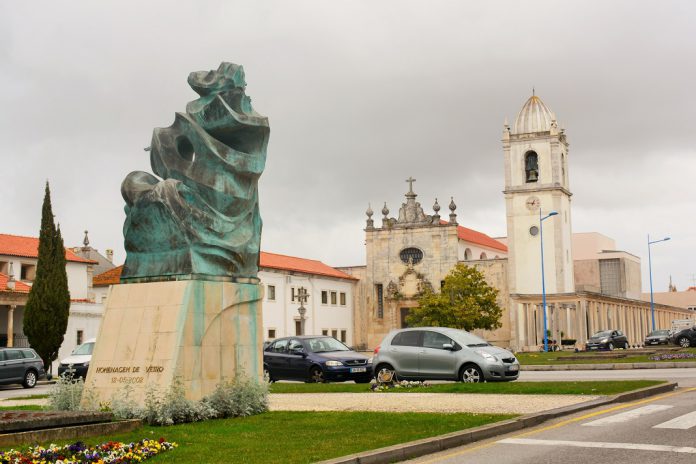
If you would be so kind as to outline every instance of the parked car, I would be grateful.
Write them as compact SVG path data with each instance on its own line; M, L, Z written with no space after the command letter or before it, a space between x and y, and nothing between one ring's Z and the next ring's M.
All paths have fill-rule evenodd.
M691 328L687 328L680 331L676 333L672 336L670 340L675 344L685 348L692 346L696 346L696 326L692 326Z
M398 329L388 334L374 352L373 364L378 379L395 377L400 380L458 380L463 382L508 381L517 380L519 373L519 363L512 353L504 349L493 346L486 341L466 331L451 328L431 327Z
M71 374L73 378L86 378L87 373L91 359L96 339L90 339L85 342L74 349L70 356L61 360L58 369L58 375Z
M20 384L25 388L33 388L39 379L45 378L46 374L42 360L34 350L30 348L0 348L0 384L4 385L13 384Z
M620 330L604 330L596 333L589 338L586 344L586 351L604 349L611 351L617 348L629 349L629 344L627 338Z
M296 336L277 339L264 349L264 370L271 381L280 380L303 380L308 382L345 381L353 380L357 383L368 383L372 378L372 359L354 351L333 337L325 336Z
M646 337L644 342L644 346L665 344L665 345L669 344L670 334L669 329L664 329L660 330L651 331Z

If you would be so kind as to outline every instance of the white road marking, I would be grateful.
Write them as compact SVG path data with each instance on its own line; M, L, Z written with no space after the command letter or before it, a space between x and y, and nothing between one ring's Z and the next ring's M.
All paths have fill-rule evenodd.
M586 448L621 449L649 451L670 452L692 454L696 454L696 448L692 447L684 447L664 445L641 444L623 443L599 442L584 442L576 441L554 440L520 439L511 438L499 441L498 443L506 444L529 445L554 446L564 446Z
M675 429L679 429L686 430L696 426L696 411L694 411L655 426L653 428Z
M674 406L668 405L648 405L642 407L607 417L586 423L582 424L584 426L601 426L612 425L627 422L635 419L639 417L670 409Z

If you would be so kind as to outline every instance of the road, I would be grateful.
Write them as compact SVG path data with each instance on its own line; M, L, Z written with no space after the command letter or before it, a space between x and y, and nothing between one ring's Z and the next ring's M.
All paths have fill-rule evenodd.
M10 399L20 397L25 397L35 395L41 395L48 394L53 385L51 384L40 383L32 389L25 389L20 385L4 385L0 386L0 399ZM0 406L2 406L1 401Z
M680 387L696 387L696 368L676 368L672 369L644 369L622 370L599 370L577 371L520 371L520 381L554 381L577 380L628 380L651 379L665 380L677 382Z
M682 388L677 391L630 403L605 406L555 420L526 431L513 433L470 445L425 456L408 462L415 464L489 464L499 462L510 464L539 464L552 463L575 464L618 462L686 464L693 464L696 460L696 388Z

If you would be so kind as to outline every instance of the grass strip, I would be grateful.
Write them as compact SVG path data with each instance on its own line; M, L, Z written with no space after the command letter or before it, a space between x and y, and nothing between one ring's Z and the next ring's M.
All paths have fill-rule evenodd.
M452 383L434 384L429 387L403 388L396 388L388 390L389 393L466 393L489 394L556 394L579 395L611 395L665 383L660 380L623 380L619 381L565 381L543 382L491 382L475 384L471 383ZM328 393L333 392L370 393L370 387L363 384L341 383L307 384L303 383L273 383L270 389L270 393Z
M652 360L648 354L642 354L632 355L631 351L618 350L614 352L557 352L515 353L521 365L540 365L563 364L601 364L624 363L637 363L641 362L650 363L673 362L694 362L696 359L679 359L659 361ZM689 353L696 354L696 348L690 348L677 351L680 353ZM596 359L582 359L582 357L596 355ZM615 357L611 355L615 353ZM618 357L625 355L625 357Z
M33 411L38 410L44 410L43 406L37 405L23 405L21 406L2 406L0 407L0 411L24 410L29 410Z
M88 443L99 443L111 440L127 442L148 438L164 437L168 441L178 443L179 447L152 460L158 463L221 463L234 462L254 464L259 463L309 463L479 426L516 417L512 415L356 412L271 412L246 418L224 419L165 427L143 427L133 432L109 436L85 438Z

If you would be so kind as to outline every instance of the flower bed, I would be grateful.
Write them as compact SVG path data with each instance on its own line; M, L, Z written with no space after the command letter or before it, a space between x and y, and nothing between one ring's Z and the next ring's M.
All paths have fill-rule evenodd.
M662 354L658 354L650 356L650 360L657 361L669 360L680 359L696 359L696 354L690 353L666 353Z
M408 381L404 380L402 381L396 381L380 383L381 382L373 382L370 387L371 391L376 392L386 391L392 389L399 389L401 388L406 389L417 388L430 387L431 383L420 381Z
M29 448L25 451L10 450L6 452L0 451L0 464L28 464L35 463L58 464L99 463L123 464L141 462L178 446L176 443L166 442L162 437L158 440L152 440L144 439L140 441L126 444L118 442L108 442L95 446L89 447L82 442L61 446L51 444L47 449L39 446Z

